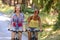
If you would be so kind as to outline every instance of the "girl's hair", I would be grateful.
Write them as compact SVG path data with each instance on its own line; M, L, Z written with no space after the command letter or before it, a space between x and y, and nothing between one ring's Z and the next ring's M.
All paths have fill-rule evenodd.
M16 13L16 7L19 7L20 7L20 12L22 12L22 8L21 7L18 3L16 6L15 4L15 8L14 13Z
M35 9L34 12L35 14L38 10L38 14L39 14L39 10L37 9Z

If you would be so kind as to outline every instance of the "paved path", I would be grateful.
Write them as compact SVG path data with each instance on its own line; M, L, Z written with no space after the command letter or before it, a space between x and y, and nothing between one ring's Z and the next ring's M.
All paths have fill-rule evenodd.
M12 32L8 31L8 26L10 18L9 18L5 15L1 13L0 14L0 40L10 40L11 38L11 33ZM27 38L23 33L22 38L22 40L27 40Z

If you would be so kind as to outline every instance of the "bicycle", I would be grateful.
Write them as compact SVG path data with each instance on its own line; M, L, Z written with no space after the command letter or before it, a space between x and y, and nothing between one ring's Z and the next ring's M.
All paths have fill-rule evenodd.
M15 40L19 40L18 37L18 32L24 32L22 31L14 31L10 29L7 30L10 31L16 32L15 39Z
M22 31L20 32L25 32L29 31L32 32L31 40L36 40L36 34L34 33L39 32L40 32L40 30L32 28L30 29L26 29L26 31ZM17 36L18 31L15 31L8 29L10 31L16 32L16 35L15 40L18 40L18 34ZM41 33L43 31L42 29Z
M37 38L36 39L36 34L34 33L38 32L42 32L44 30L41 31L37 29L31 28L27 30L31 32L32 32L31 40L36 40Z

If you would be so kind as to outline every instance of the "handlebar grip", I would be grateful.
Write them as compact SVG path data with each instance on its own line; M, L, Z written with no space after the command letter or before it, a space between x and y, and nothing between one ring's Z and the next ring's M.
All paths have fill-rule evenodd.
M8 29L8 31L12 31L14 30Z
M42 32L43 32L43 30L39 31Z
M10 29L7 30L10 31Z

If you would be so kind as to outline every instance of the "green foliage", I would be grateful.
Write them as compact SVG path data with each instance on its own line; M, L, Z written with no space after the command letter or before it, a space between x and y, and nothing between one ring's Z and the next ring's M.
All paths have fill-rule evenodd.
M49 13L50 10L53 2L53 0L48 0L44 8L44 11Z
M27 5L23 4L21 6L22 8L22 10L25 14L25 10L26 6Z
M25 11L25 12L32 13L34 12L34 10L30 8L26 8Z
M58 1L55 7L56 7L56 9L58 12L59 13L57 19L58 19L56 23L53 28L54 30L59 29L60 29L60 1Z
M43 0L38 0L40 1L39 4L41 7L42 9L44 5L43 3Z
M13 11L13 7L10 7L6 5L5 4L4 8L0 8L0 11L6 14L11 14Z
M60 1L58 1L55 6L57 10L60 10Z
M60 29L60 12L57 18L58 20L56 23L53 28L55 30Z

